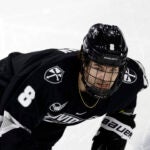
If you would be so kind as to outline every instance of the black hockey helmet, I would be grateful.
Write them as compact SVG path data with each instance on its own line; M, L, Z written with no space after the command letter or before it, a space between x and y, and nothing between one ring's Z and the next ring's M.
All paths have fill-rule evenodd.
M83 43L81 49L81 57L82 65L81 69L82 75L82 80L85 85L86 89L87 92L93 96L99 97L101 98L105 98L109 96L117 90L121 84L125 70L126 64L126 60L128 49L126 45L125 40L121 31L118 27L113 25L100 24L96 24L92 26L87 34L84 38ZM92 84L88 82L88 76L90 76L89 72L85 69L89 64L90 61L96 62L97 64L102 65L108 66L119 67L119 70L117 78L113 81L109 81L110 83L113 82L113 86L109 89L105 89L97 88L94 83ZM99 78L95 77L95 81ZM100 82L103 83L103 81ZM112 74L113 76L113 71Z

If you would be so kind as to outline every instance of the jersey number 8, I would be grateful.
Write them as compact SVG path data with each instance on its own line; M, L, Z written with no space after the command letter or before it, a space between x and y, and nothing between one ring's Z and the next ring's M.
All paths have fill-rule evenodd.
M35 93L34 89L30 86L27 86L24 90L18 97L18 102L24 107L28 107L31 103L32 101L35 97Z

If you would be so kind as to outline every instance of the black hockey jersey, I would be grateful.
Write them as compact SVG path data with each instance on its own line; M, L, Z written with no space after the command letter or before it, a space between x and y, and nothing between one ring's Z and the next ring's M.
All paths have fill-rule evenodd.
M100 100L97 105L93 108L87 108L84 104L80 96L78 86L78 77L80 70L79 51L66 52L65 50L60 51L56 49L50 49L41 51L24 54L16 52L11 54L6 58L0 61L0 112L3 117L10 118L14 125L10 128L0 132L0 137L6 134L13 129L22 128L30 133L39 125L44 121L48 124L62 124L62 126L74 125L82 122L86 120L101 116L105 114L112 114L123 110L134 109L136 104L137 93L143 88L147 87L146 81L147 81L144 73L138 62L133 60L129 58L127 60L127 68L124 77L123 82L118 91L113 94L112 96L105 100ZM2 120L2 126L4 124Z

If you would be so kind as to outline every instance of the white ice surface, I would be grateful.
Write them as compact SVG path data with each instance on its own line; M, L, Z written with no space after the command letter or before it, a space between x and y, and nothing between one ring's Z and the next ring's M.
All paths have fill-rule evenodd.
M150 30L150 0L54 0L0 0L0 59L6 56L11 52L18 51L27 52L49 48L64 48L64 47L80 49L83 37L87 32L90 26L98 22L118 25L122 30L126 39L129 50L129 56L142 62L145 67L148 78L150 80ZM150 90L149 88L141 92L138 97L136 112L137 116L136 121L137 126L131 139L127 145L126 150L150 150ZM62 139L55 145L54 150L90 150L90 146L92 142L92 138L99 126L102 118L87 121L76 126L68 127Z

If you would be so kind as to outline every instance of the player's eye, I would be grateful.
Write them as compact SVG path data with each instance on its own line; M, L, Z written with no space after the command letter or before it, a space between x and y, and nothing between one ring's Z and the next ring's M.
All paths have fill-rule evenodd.
M92 68L96 70L103 71L104 71L104 68L100 66L93 66Z

